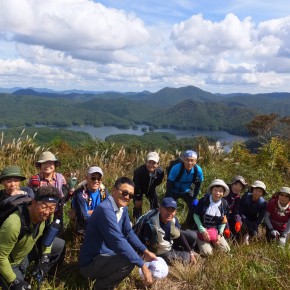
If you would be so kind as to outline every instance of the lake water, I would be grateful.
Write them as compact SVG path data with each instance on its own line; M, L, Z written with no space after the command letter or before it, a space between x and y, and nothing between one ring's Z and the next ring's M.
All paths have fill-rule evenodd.
M109 135L124 134L131 134L140 136L144 134L141 128L146 128L149 130L147 125L139 125L137 130L131 129L121 129L111 126L100 127L86 126L70 126L65 129L76 131L80 131L89 133L93 138L97 138L103 140ZM176 135L177 140L178 139L186 137L203 136L208 136L217 138L221 143L231 143L237 141L244 141L248 138L230 134L224 131L198 131L186 130L164 129L155 129L154 132L167 132Z

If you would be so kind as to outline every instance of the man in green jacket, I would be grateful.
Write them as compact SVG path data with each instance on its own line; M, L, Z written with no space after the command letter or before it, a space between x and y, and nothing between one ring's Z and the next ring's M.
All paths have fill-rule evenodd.
M41 187L36 191L35 195L30 204L21 205L19 209L10 214L3 223L0 228L0 286L3 290L8 289L16 290L25 289L31 289L31 286L25 281L26 269L33 260L37 266L38 277L42 278L48 271L64 255L65 243L62 239L55 238L51 246L46 247L42 245L45 236L44 234L48 229L46 220L51 220L61 195L58 189L54 187L48 186L46 187Z

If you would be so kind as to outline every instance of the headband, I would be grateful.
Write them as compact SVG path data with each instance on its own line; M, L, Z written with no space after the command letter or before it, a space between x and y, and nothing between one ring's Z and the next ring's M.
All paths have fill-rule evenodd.
M55 197L41 196L35 196L34 200L38 201L47 202L54 203L58 203L59 201L59 199Z

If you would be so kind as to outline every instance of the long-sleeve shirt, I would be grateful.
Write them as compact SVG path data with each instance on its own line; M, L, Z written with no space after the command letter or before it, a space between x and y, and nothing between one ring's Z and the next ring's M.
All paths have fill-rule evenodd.
M155 193L156 189L157 186L161 184L164 176L164 172L161 167L159 167L153 172L155 173L150 173L147 169L145 164L143 164L134 171L134 173L133 180L135 184L135 188L134 192L135 196L145 195L147 196L151 196Z
M143 252L147 249L141 242L135 234L131 226L127 207L124 207L122 215L119 221L117 221L116 212L110 197L105 200L94 210L87 227L83 243L80 252L79 264L81 267L88 266L93 260L97 256L101 254L112 255L119 254L126 258L129 262L138 266L141 267L145 264L136 252Z
M19 211L13 213L5 220L0 229L0 272L1 276L5 279L8 284L15 280L16 276L12 269L13 266L21 264L24 259L33 248L37 241L42 235L45 227L45 221L35 226L30 222L30 232L26 234L19 241L18 239L21 229L21 221ZM51 251L51 247L42 249L44 253L48 253Z
M171 168L167 181L167 193L172 193L185 194L186 190L190 190L193 180L194 171L194 167L190 170L189 171L185 169L180 179L176 180L183 165L182 163L178 163ZM197 171L197 178L194 189L194 196L195 198L198 194L200 189L201 183L204 179L203 175L203 171L199 165L196 165Z
M267 203L263 197L260 197L258 201L253 201L252 197L252 193L247 193L242 196L240 203L240 214L242 218L246 221L253 223L257 226L263 221L266 210Z
M289 204L288 207L283 210L279 207L278 203L278 199L272 199L267 205L267 210L265 216L265 222L269 230L273 229L277 231L286 235L289 234L290 230L290 208Z

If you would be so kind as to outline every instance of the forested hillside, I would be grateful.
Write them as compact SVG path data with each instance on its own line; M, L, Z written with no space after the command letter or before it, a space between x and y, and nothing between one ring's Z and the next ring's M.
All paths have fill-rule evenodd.
M251 121L258 114L276 113L282 116L290 116L290 93L254 94L214 94L192 86L180 88L165 88L155 93L145 91L136 93L132 92L125 93L115 92L102 92L94 94L86 92L82 94L73 92L67 94L59 92L41 92L30 89L17 90L12 94L0 94L0 124L10 126L28 126L37 124L61 126L78 125L91 125L96 126L111 125L123 128L128 128L135 124L146 124L158 128L162 127L179 129L224 130L237 135L248 134L245 124Z

